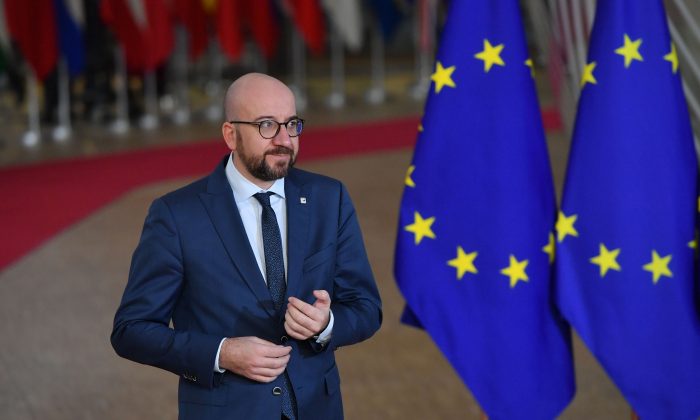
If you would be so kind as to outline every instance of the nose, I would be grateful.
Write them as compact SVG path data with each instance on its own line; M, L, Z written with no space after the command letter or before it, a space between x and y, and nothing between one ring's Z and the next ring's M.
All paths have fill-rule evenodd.
M281 125L278 134L271 140L274 144L291 148L292 144L292 137L290 137L286 126Z

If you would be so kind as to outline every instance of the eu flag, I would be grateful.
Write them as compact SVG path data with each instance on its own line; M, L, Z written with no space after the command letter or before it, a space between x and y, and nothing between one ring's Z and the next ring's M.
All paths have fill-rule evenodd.
M555 199L544 134L520 13L518 0L452 0L450 4L420 131L401 203L395 261L395 277L406 302L491 419L551 419L561 412L573 396L574 389L569 330L554 308L550 278L554 248Z
M695 225L698 206L696 154L678 67L677 51L670 38L662 0L599 0L586 64L581 82L582 86L562 206L556 225L558 245L556 293L562 312L575 328L636 412L644 419L694 419L700 416L700 321L695 301Z

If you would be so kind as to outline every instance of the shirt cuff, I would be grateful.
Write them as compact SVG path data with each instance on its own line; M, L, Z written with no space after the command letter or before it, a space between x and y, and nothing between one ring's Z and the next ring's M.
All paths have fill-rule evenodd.
M226 338L223 338L220 343L216 354L214 366L214 371L219 373L223 373L227 371L224 369L220 369L219 364L219 357L222 346Z
M321 344L326 344L331 339L332 331L334 323L334 317L332 311L330 311L330 319L328 325L321 333L316 340L316 343Z

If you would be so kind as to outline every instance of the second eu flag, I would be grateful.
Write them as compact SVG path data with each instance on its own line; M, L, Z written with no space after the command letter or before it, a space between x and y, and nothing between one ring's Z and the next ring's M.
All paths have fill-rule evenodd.
M583 72L581 93L561 212L556 226L558 235L557 278L558 298L563 312L642 419L697 419L700 414L700 316L696 305L697 281L695 274L695 227L697 211L697 163L691 128L680 77L676 46L671 42L662 0L599 0L589 50L589 57Z
M425 328L491 419L551 419L560 413L572 398L574 390L569 328L554 310L550 277L554 251L555 200L541 117L519 9L518 0L453 0L450 5L413 160L407 172L400 211L394 276L411 310Z

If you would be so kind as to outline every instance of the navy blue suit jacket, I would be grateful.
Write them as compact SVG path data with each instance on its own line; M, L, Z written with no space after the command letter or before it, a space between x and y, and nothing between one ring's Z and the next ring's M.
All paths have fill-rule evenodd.
M113 347L120 356L170 371L180 376L178 399L180 418L205 419L280 419L281 398L272 394L272 388L280 385L281 377L270 383L259 383L231 373L220 374L213 371L218 344L225 337L256 336L275 343L285 342L293 348L287 370L296 395L299 419L334 419L343 417L339 376L334 357L334 349L365 340L378 330L382 319L380 298L367 258L355 211L347 192L339 181L293 168L285 179L287 215L287 294L311 303L315 301L312 290L325 289L331 294L334 323L331 341L322 347L313 341L287 340L283 324L286 306L277 314L247 238L225 171L226 158L211 175L153 201L147 216L140 241L133 255L128 283L116 314L111 339Z

